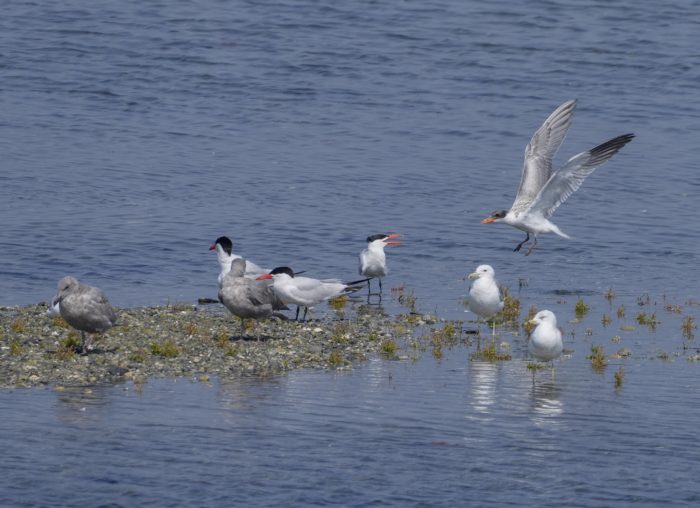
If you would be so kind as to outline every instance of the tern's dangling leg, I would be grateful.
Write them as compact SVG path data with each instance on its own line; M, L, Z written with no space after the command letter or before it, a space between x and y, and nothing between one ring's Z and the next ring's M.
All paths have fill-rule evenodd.
M526 239L519 243L514 250L514 252L519 252L523 245L529 241L529 232L526 232Z
M528 256L529 256L537 244L537 237L535 237L533 242L529 248L525 255Z

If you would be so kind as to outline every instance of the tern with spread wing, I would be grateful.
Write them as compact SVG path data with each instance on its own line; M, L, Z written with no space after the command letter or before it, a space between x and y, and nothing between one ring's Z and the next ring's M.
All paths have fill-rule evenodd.
M545 233L554 233L565 238L570 238L549 220L557 208L574 192L579 188L587 176L607 161L634 138L634 134L625 134L609 140L585 152L577 154L555 173L552 168L552 160L562 143L571 124L576 101L570 100L559 106L535 133L526 148L525 152L523 172L517 195L510 210L497 210L480 222L484 223L503 222L527 233L526 239L517 245L514 251L519 251L530 238L530 234L534 234L534 240L525 255L529 255L537 244L537 235Z
M359 260L359 274L367 277L378 277L380 293L382 292L382 278L388 274L388 270L386 262L386 255L384 249L386 245L399 245L401 241L393 241L401 235L394 233L391 234L377 234L367 237L367 248L360 253ZM368 291L371 291L370 284L368 280Z

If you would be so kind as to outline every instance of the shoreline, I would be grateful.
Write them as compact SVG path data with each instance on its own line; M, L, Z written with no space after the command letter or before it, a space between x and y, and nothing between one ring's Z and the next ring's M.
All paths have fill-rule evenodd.
M264 376L283 373L298 368L350 368L353 363L366 360L372 353L396 357L397 341L412 337L416 326L438 322L435 316L412 314L389 316L377 307L363 305L328 311L325 320L301 322L274 318L262 321L247 320L246 337L238 338L240 321L219 305L176 304L164 306L118 309L119 324L104 334L94 336L93 348L87 356L76 353L75 346L80 340L80 334L68 326L61 317L46 315L46 303L27 306L0 307L0 389L45 386L81 386L128 381L141 383L152 377L187 377L207 381L210 376L226 379L249 375Z

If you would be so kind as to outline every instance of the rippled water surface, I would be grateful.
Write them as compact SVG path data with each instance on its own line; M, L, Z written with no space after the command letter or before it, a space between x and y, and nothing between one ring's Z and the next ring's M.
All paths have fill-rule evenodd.
M374 360L349 373L294 372L283 378L210 385L182 380L150 381L139 393L132 385L62 391L18 391L0 394L0 435L5 465L0 481L0 501L4 505L44 506L62 504L87 506L180 505L364 505L453 506L462 504L556 506L697 505L700 499L696 478L700 453L694 444L700 404L696 383L698 366L682 360L668 362L634 359L625 364L627 378L621 390L613 391L610 374L593 374L588 366L573 359L561 363L553 380L548 372L540 372L534 387L522 360L497 363L467 362L465 350L452 350L439 364L428 354L417 362Z
M514 361L495 365L467 361L468 351L456 348L437 363L429 353L416 362L373 361L350 373L298 372L279 379L209 386L181 380L150 382L140 394L132 386L95 388L90 392L17 391L0 394L3 459L0 499L4 505L96 504L147 505L251 504L450 505L471 501L496 505L698 504L695 429L698 423L697 365L684 361L679 316L663 311L666 303L683 304L685 316L698 309L688 299L698 299L700 74L698 1L663 4L574 0L519 2L434 1L374 2L65 1L57 3L8 0L0 22L0 305L28 304L51 298L58 279L69 273L103 288L117 306L151 305L214 296L217 266L208 244L223 233L233 238L236 251L263 266L288 265L318 277L356 278L357 256L368 234L400 231L404 244L389 251L390 274L385 287L402 285L415 292L420 310L463 319L464 275L484 261L494 265L500 282L518 291L525 304L551 308L568 324L577 294L592 300L593 314L567 338L573 352L552 381L545 372L534 390L523 362L524 347L514 338ZM505 226L478 224L492 210L510 206L520 177L523 150L533 132L557 105L573 97L579 100L574 122L556 163L621 133L634 132L637 138L597 172L555 213L554 220L573 240L544 235L532 257L512 253L522 234ZM592 373L585 357L592 342L608 342L615 331L600 326L601 312L615 313L599 295L611 286L627 309L635 309L638 296L650 292L664 325L657 331L624 333L620 346L632 348L623 391L612 390L614 365L601 375ZM673 362L657 360L658 352L669 352Z

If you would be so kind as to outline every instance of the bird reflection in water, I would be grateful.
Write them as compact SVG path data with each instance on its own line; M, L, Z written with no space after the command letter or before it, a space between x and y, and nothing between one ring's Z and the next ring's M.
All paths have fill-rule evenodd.
M492 407L496 403L498 372L498 363L481 361L473 361L469 363L469 371L471 393L470 404L475 412L483 414L490 414Z
M71 387L57 389L57 402L55 406L56 416L59 420L65 424L74 426L86 424L92 424L102 420L103 410L109 403L105 387Z
M562 422L560 418L564 412L564 407L561 400L562 390L555 382L545 382L533 385L531 393L531 405L532 411L531 415L534 423L539 426L559 426Z

